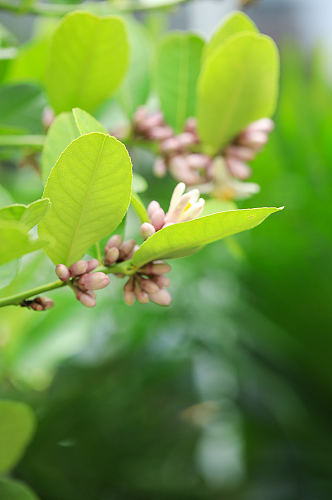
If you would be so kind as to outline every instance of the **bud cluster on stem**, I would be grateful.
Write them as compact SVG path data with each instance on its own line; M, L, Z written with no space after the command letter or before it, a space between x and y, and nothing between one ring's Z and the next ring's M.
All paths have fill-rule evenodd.
M53 300L48 297L44 297L38 296L31 300L26 300L22 301L20 305L21 307L25 307L36 311L44 311L49 309L53 307L55 305L54 304Z
M255 184L247 184L242 183L249 178L252 172L247 162L252 161L268 140L268 135L274 128L273 122L268 118L264 118L252 123L224 148L215 155L211 156L204 153L198 136L196 119L192 117L187 119L183 131L179 134L175 134L174 130L166 124L163 115L160 111L149 113L145 107L139 107L136 112L133 119L133 131L136 137L157 143L160 155L155 159L154 170L155 176L163 177L168 170L176 180L183 182L189 186L200 185L203 191L224 199L239 199L247 197L259 190L259 186ZM220 172L220 162L215 160L223 159L223 172Z

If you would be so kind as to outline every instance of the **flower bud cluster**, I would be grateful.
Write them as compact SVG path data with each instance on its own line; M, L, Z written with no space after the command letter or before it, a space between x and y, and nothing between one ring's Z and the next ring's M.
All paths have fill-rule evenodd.
M72 264L69 268L61 263L56 266L56 273L60 280L66 282L71 280L70 284L74 292L76 297L81 303L87 307L94 307L96 304L96 297L95 290L104 288L109 284L110 280L106 274L102 272L93 272L98 266L100 262L96 259L92 259L88 261L79 260Z
M166 289L170 284L170 280L164 275L171 270L169 265L162 261L154 261L144 266L134 275L130 277L124 286L124 299L127 305L133 305L136 299L142 304L146 304L150 300L158 305L167 306L171 303L171 297L169 293Z
M186 122L183 132L176 135L171 127L166 124L161 111L149 113L145 107L139 107L134 117L133 128L134 134L143 139L156 142L159 148L159 154L154 165L154 173L160 177L164 176L168 170L176 180L183 182L190 186L201 185L203 190L220 198L229 199L241 199L255 193L260 188L255 184L243 184L251 175L251 169L246 162L252 161L268 141L268 135L274 128L273 121L268 118L263 118L252 123L243 131L223 150L213 157L202 153L201 146L198 136L196 119L191 117ZM225 171L220 176L220 169L216 168L216 160L223 159Z
M131 258L138 247L136 244L135 240L128 240L123 242L121 235L117 234L111 237L108 241L105 248L104 266L110 266L118 262L122 262Z
M158 143L159 155L156 160L154 166L154 172L156 176L163 177L169 169L174 178L189 185L194 185L207 182L212 179L212 159L208 156L204 154L195 152L199 144L196 122L196 118L188 118L183 131L179 134L175 134L174 130L164 122L163 114L160 111L149 113L145 107L139 107L134 116L133 127L134 134L138 137Z
M36 311L44 311L49 309L53 307L54 303L52 299L45 297L44 297L39 296L31 300L24 300L21 304L22 307L26 307L32 309Z

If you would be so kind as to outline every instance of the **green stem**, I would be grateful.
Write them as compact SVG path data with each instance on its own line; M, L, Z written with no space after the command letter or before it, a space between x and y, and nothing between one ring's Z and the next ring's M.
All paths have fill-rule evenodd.
M100 246L100 242L97 242L95 246L96 248L96 252L97 258L100 264L102 262L102 258Z
M0 308L11 305L20 305L23 301L47 292L60 288L71 285L72 280L65 282L59 280L37 287L24 291L8 297L0 298ZM99 266L95 271L99 271L109 274L119 274L130 275L134 274L136 270L132 264L131 260L128 260L109 267Z
M79 8L86 7L85 2L81 4L77 5L53 4L37 1L30 5L22 6L22 2L18 2L14 0L0 0L0 10L4 10L18 14L30 14L57 17L60 17ZM109 8L110 12L123 12L146 11L161 10L171 8L190 1L191 0L141 0L137 1L131 0L127 0L120 4L111 5L109 1L101 1L96 4L100 11L105 13L105 9Z

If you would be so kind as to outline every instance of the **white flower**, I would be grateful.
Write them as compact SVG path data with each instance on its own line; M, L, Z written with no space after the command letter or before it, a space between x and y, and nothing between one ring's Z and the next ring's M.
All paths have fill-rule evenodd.
M165 218L165 224L179 223L192 220L198 217L201 213L204 207L205 202L203 198L199 198L200 194L199 189L194 189L184 194L186 186L182 181L174 189L169 208Z
M218 198L228 200L234 200L245 199L259 192L260 188L258 184L254 183L240 181L231 176L225 165L224 159L222 157L218 157L213 161L214 179L214 183L212 189L212 195Z

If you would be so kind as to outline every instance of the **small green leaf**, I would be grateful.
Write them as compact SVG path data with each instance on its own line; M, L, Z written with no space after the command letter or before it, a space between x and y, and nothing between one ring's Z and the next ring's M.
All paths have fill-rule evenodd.
M234 35L238 34L242 32L252 32L257 33L258 29L250 18L241 12L234 12L225 18L220 26L214 33L210 41L206 45L204 49L203 56L205 62L209 56L214 54L217 49L229 38Z
M200 76L198 88L198 129L199 135L208 153L214 154L250 123L260 118L269 116L273 113L277 99L279 67L278 51L273 41L267 36L251 33L244 33L232 37L221 46L205 63Z
M68 111L77 106L92 111L112 94L118 87L125 74L128 64L128 44L123 20L117 17L105 17L101 18L87 12L76 12L66 15L55 32L51 45L49 64L46 82L51 103L56 112Z
M42 131L42 112L46 102L39 86L31 83L7 84L0 88L0 127L5 133L9 133L12 129L12 133L26 133L26 132L38 134Z
M156 82L158 94L161 102L161 108L164 114L166 120L178 133L182 130L187 118L196 114L196 106L197 82L200 70L202 53L204 42L200 37L191 33L172 33L163 39L157 51L156 74Z
M166 227L157 232L145 241L133 256L133 265L138 268L151 261L162 258L165 259L183 257L191 254L201 247L207 244L237 233L253 228L263 222L266 217L281 209L275 208L257 208L255 209L247 209L227 211L199 218L192 221L176 224Z
M48 57L50 45L51 36L47 34L47 36L30 41L27 45L21 47L17 56L11 65L8 75L6 79L11 82L16 81L26 81L24 82L36 81L40 83L44 83Z
M77 127L80 135L81 135L93 132L100 132L106 134L108 133L103 126L93 116L87 112L79 108L75 108L72 110L75 121Z
M117 95L117 98L124 112L130 117L132 116L138 107L146 103L150 92L151 82L151 65L152 45L145 26L131 18L126 17L125 19L128 32L130 47L130 63L128 72L123 82Z
M0 265L14 260L21 257L26 254L33 252L42 248L49 244L49 240L36 239L36 240L31 239L28 233L28 229L20 223L15 221L0 221L0 239L1 243L0 250Z
M0 478L0 498L3 500L39 500L35 494L28 486L23 483L19 481L15 481L10 479Z
M34 415L31 410L27 405L20 402L5 400L0 400L0 473L2 474L9 471L20 459L24 452L26 447L32 436L35 426L35 420Z
M14 260L14 261L9 262L6 264L0 266L0 289L1 289L7 286L12 282L15 277L17 273L18 264L18 260Z
M47 248L47 252L54 264L62 263L69 265L82 257L89 247L114 230L119 224L127 211L130 199L132 178L130 157L124 145L116 139L105 134L97 133L92 133L82 136L72 142L61 155L49 177L43 195L51 200L51 208L39 225L39 233L42 238L55 237L54 245Z
M148 214L144 205L142 201L138 195L133 191L132 190L131 199L131 203L135 211L139 218L142 223L146 222L150 222Z
M48 199L41 199L31 203L30 205L16 204L11 205L4 207L0 209L0 221L15 221L20 222L29 230L33 228L46 214L46 213L49 208L50 204Z

